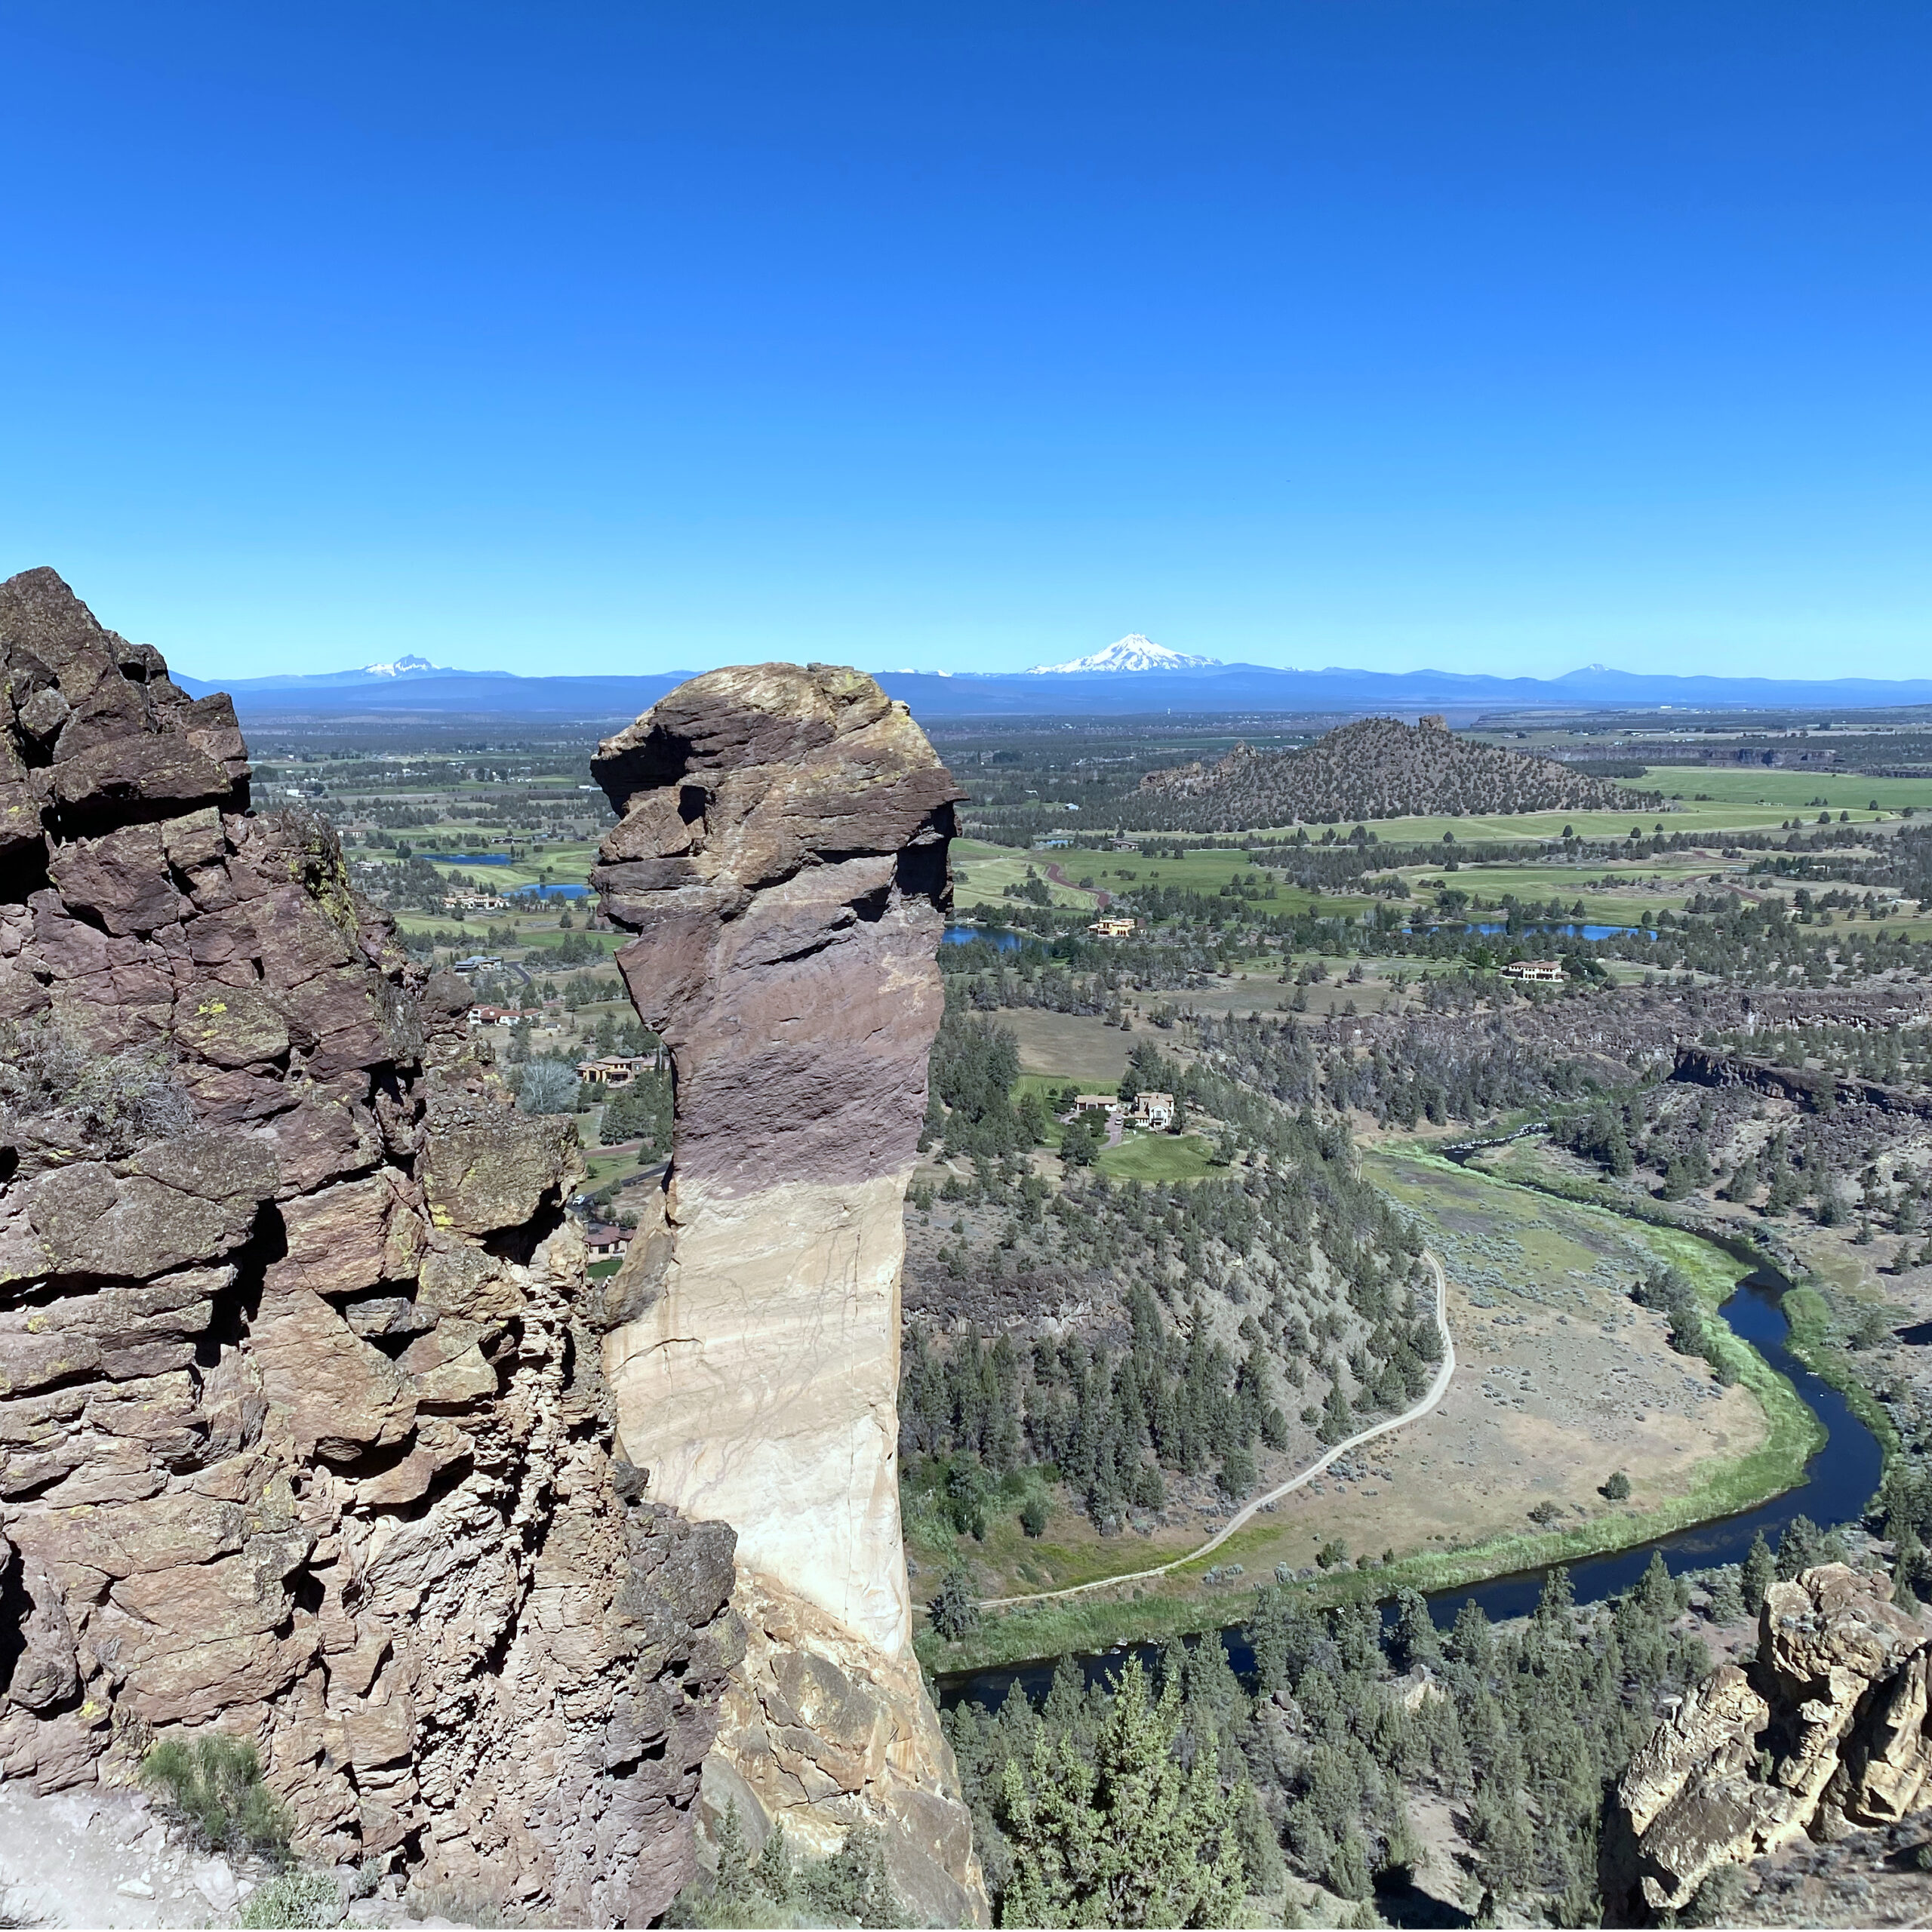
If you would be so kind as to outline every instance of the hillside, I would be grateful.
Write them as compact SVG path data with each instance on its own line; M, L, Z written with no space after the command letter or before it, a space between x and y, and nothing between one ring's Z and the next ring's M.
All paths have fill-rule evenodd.
M1411 815L1509 814L1548 810L1650 808L1657 796L1576 772L1562 764L1458 737L1432 720L1412 728L1391 718L1372 718L1343 726L1299 752L1263 752L1240 745L1211 768L1199 763L1149 774L1122 817L1134 828L1222 831L1302 821L1359 821Z

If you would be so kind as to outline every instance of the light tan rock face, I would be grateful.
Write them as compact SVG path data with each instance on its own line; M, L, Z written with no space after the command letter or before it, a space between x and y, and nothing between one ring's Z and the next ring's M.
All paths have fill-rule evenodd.
M812 1604L753 1573L742 1573L734 1602L747 1631L746 1654L728 1690L717 1746L705 1765L705 1808L714 1820L734 1798L755 1850L772 1826L783 1825L789 1841L817 1855L835 1850L851 1827L871 1825L881 1832L888 1875L912 1923L937 1926L985 1925L989 1917L983 1877L972 1846L970 1816L958 1799L958 1768L924 1695L917 1662L909 1652L888 1657Z
M670 1048L677 1090L672 1180L615 1287L606 1360L626 1447L660 1500L731 1523L742 1562L828 1611L889 1654L908 1645L911 1630L897 1503L896 1406L903 1195L925 1106L926 1060L943 1001L934 956L943 923L955 786L908 714L857 672L774 665L713 672L688 682L601 749L593 768L621 817L592 876L614 921L638 935L617 957L640 1014Z
M1927 1672L1932 1670L1932 1631L1892 1604L1890 1581L1834 1564L1772 1587L1761 1609L1757 1657L1747 1671L1722 1666L1657 1727L1620 1779L1605 1820L1602 1880L1611 1923L1643 1923L1656 1913L1682 1909L1715 1868L1776 1850L1802 1832L1827 1841L1856 1826L1888 1824L1932 1804L1932 1730L1927 1725Z
M0 1775L43 1789L131 1777L149 1738L214 1727L252 1740L307 1849L347 1859L405 1855L411 1874L477 1901L536 1907L574 1924L639 1922L660 1912L694 1868L691 1814L726 1673L738 1654L731 1531L679 1518L611 1454L613 1413L585 1294L583 1244L562 1206L581 1169L569 1124L522 1117L465 1039L468 990L448 975L423 983L353 894L325 829L248 813L248 764L226 699L188 700L155 654L106 632L50 571L0 583Z
M903 1199L926 1104L926 1062L943 1001L934 958L945 917L955 787L906 712L856 672L772 664L694 679L601 749L594 768L622 817L592 875L614 921L637 934L618 958L639 1012L671 1049L677 1093L671 1174L605 1297L605 1360L625 1447L660 1503L729 1522L737 1534L738 1609L750 1635L706 1785L736 1796L755 1837L780 1820L806 1845L829 1850L856 1825L878 1826L900 1892L925 1923L985 1922L986 1901L952 1762L913 1659L895 1467Z
M627 1454L651 1475L651 1495L690 1515L732 1522L744 1562L758 1566L893 1655L908 1647L910 1629L896 1471L900 1271L903 1260L903 1176L890 1175L854 1184L795 1182L743 1195L707 1194L675 1181L666 1198L672 1242L653 1306L608 1338L606 1359Z

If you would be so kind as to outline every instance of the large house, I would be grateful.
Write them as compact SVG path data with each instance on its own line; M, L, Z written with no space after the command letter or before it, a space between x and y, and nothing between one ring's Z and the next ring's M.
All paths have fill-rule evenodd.
M1521 960L1507 963L1502 969L1504 976L1516 980L1544 983L1561 983L1565 976L1561 961L1550 959L1547 960Z
M1138 922L1132 918L1118 916L1104 916L1088 924L1087 930L1091 933L1103 938L1121 938L1133 936Z
M1175 1109L1173 1094L1166 1093L1145 1091L1137 1095L1128 1116L1135 1124L1154 1130L1165 1131L1173 1125Z
M652 1055L626 1056L611 1055L578 1062L575 1068L581 1080L598 1082L610 1087L628 1085L640 1074L651 1069L654 1063Z
M622 1257L627 1251L633 1231L612 1225L593 1225L586 1232L586 1248L592 1261Z

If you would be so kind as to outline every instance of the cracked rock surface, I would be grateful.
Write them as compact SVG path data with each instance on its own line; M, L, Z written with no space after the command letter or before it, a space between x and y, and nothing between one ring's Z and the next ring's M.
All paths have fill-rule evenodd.
M131 1783L149 1741L211 1727L251 1740L307 1850L344 1862L389 1858L442 1897L546 1909L577 1924L640 1922L660 1913L693 1869L691 1809L743 1630L731 1611L733 1530L678 1513L613 1452L612 1407L585 1309L583 1244L562 1204L581 1170L569 1123L521 1115L464 1037L467 989L451 977L422 980L352 891L328 829L295 814L251 814L247 755L227 698L189 699L155 651L105 631L51 570L0 583L0 1776L44 1793Z
M1704 1880L1721 1866L1749 1861L1807 1838L1829 1844L1859 1827L1890 1827L1932 1805L1932 1716L1928 1715L1928 1681L1932 1678L1932 1626L1894 1604L1889 1579L1829 1564L1770 1587L1761 1609L1756 1657L1747 1669L1721 1666L1660 1724L1621 1778L1611 1800L1601 1850L1607 1923L1641 1924L1688 1904Z

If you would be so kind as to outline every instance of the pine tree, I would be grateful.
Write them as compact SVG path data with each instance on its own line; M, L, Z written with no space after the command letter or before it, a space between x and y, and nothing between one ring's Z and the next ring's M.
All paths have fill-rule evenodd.
M1417 1665L1439 1663L1441 1654L1441 1644L1425 1598L1413 1589L1404 1589L1398 1594L1396 1616L1389 1644L1392 1660L1398 1670L1406 1670Z
M774 1824L754 1865L753 1874L758 1889L775 1905L783 1907L792 1903L797 1875L782 1822Z
M948 1570L929 1607L931 1623L942 1637L955 1641L971 1633L980 1625L980 1613L970 1574L963 1565L955 1564Z
M1780 1581L1789 1581L1820 1561L1821 1534L1817 1526L1807 1517L1801 1514L1794 1518L1781 1534L1777 1553L1777 1576Z
M750 1895L753 1884L753 1875L735 1797L728 1798L718 1829L716 1845L718 1863L715 1890L719 1899L734 1905L742 1904Z
M1761 1527L1756 1534L1742 1567L1740 1583L1746 1611L1755 1615L1761 1605L1767 1591L1776 1577L1775 1562Z
M1214 1750L1199 1750L1191 1769L1183 1770L1174 1750L1181 1717L1179 1684L1171 1677L1155 1703L1137 1657L1129 1659L1088 1760L1065 1734L1038 1739L1027 1767L1009 1759L1003 1773L998 1807L1013 1855L1013 1872L1001 1906L1004 1924L1031 1926L1211 1926L1232 1923L1244 1897L1244 1875L1237 1835L1246 1786L1223 1791Z

